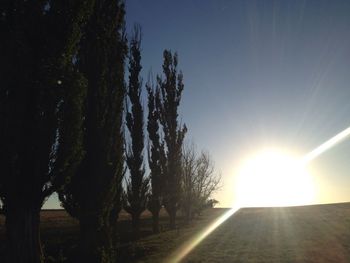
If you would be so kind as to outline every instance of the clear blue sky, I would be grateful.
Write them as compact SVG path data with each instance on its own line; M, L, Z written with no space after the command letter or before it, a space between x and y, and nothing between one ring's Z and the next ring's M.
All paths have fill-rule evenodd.
M221 201L221 206L230 206L233 196L233 179L243 157L255 152L264 147L275 147L303 155L350 125L350 1L277 1L185 0L180 1L170 0L128 0L126 4L127 27L131 28L134 23L140 23L143 32L142 53L143 74L145 82L150 69L155 74L161 71L163 49L170 49L179 53L179 68L183 70L185 87L181 108L181 118L189 127L188 139L194 141L201 148L210 151L217 168L223 175L223 188L215 197ZM318 203L345 201L350 201L350 140L346 140L311 163L314 178L320 182ZM45 207L55 206L55 201L51 200Z

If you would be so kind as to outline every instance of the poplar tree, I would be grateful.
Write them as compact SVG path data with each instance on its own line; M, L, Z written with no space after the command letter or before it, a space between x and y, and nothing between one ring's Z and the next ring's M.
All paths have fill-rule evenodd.
M148 209L152 214L152 225L154 234L159 232L159 213L161 209L162 205L162 186L165 163L164 145L161 140L160 134L159 119L160 117L156 105L159 105L160 101L160 93L159 88L155 89L148 82L146 86L148 95L148 120L147 124L148 138L148 162L150 170L151 189L151 193L149 197Z
M135 235L138 236L139 232L140 216L142 212L146 209L147 196L149 187L149 178L146 178L145 174L145 170L143 162L144 157L143 153L144 149L144 123L143 108L141 103L142 82L140 78L140 73L142 68L141 63L141 52L140 48L141 42L141 30L139 26L135 25L133 35L130 43L129 66L129 80L127 94L128 102L130 102L131 109L128 109L126 116L126 125L129 132L130 138L126 154L126 160L130 173L130 177L127 183L125 195L125 203L124 208L132 217L132 224Z
M85 154L77 173L66 187L60 191L59 196L63 205L72 216L78 218L80 226L80 262L114 262L115 257L112 239L113 228L116 221L121 204L121 185L123 173L123 149L122 118L125 89L124 80L124 63L127 49L124 33L124 0L96 0L92 14L88 23L81 43L77 61L80 70L88 80L87 95L85 106L83 130L84 134L83 146Z
M159 75L157 80L160 91L160 96L161 100L158 106L158 108L160 115L160 120L163 130L165 146L166 165L166 169L164 172L164 189L163 202L170 219L170 227L175 229L176 214L180 205L181 195L181 178L182 170L181 166L182 152L182 148L183 142L187 129L185 125L181 125L178 120L178 108L180 104L182 92L184 88L182 73L177 72L178 57L176 53L172 55L171 51L165 50L163 53L163 72L165 79L163 80Z
M2 1L0 5L0 28L2 35L0 46L1 53L0 72L1 83L0 90L0 166L2 170L0 174L0 195L6 220L6 229L8 257L8 262L43 262L39 228L41 207L46 198L53 192L63 186L73 175L83 155L82 146L82 118L83 102L86 92L86 81L73 62L82 34L81 30L91 11L92 1L63 1Z

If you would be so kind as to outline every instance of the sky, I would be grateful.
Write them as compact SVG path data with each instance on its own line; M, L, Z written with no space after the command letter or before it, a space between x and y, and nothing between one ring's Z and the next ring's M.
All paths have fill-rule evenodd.
M217 169L222 175L222 187L214 196L224 208L230 206L235 202L234 183L243 161L262 149L273 148L289 152L298 156L303 156L333 136L350 126L350 15L350 1L298 1L282 1L180 0L128 0L126 4L126 24L129 32L135 22L142 26L142 51L143 79L145 83L150 71L154 74L161 73L162 53L165 48L179 53L179 68L183 71L185 87L180 108L180 118L188 127L187 140L196 143L197 148L209 151ZM350 201L350 138L324 153L309 163L308 168L313 177L317 192L314 203L326 203ZM44 208L58 206L54 197L45 204Z

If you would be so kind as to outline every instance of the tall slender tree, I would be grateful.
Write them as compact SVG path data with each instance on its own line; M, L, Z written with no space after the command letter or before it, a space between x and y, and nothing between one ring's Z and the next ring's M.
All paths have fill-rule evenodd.
M176 214L180 204L181 194L181 168L182 146L187 129L185 125L179 124L178 117L178 108L180 104L182 92L184 88L182 72L178 73L177 70L178 58L176 53L172 55L171 51L165 50L163 54L164 61L163 64L163 73L165 77L164 81L159 75L157 78L158 85L160 89L160 95L161 99L158 105L158 110L160 114L160 122L163 128L164 140L166 147L166 170L164 174L164 179L165 193L163 197L164 205L169 215L171 228L175 228Z
M148 138L148 162L150 170L151 189L151 193L149 197L148 209L152 213L153 229L154 234L159 232L159 215L162 205L162 181L164 172L165 164L164 144L162 143L160 135L159 118L159 111L157 111L156 105L159 105L160 101L160 93L159 88L155 90L152 85L148 82L146 85L148 96L148 120L147 124Z
M86 93L86 81L73 62L81 36L81 30L91 11L93 1L67 1L2 1L0 5L0 26L2 34L0 72L1 83L0 90L0 166L2 170L0 174L0 195L6 218L6 228L8 255L8 262L43 262L39 228L41 207L45 199L54 191L64 185L70 178L83 155L81 130L83 101Z
M77 63L81 71L88 80L88 87L84 123L84 137L83 146L86 154L78 169L78 173L72 179L69 185L60 191L59 196L62 203L69 213L79 219L80 227L80 262L114 262L114 256L112 242L113 224L116 222L111 222L111 218L116 219L120 207L121 183L123 172L123 152L122 115L125 90L124 79L124 63L127 50L124 32L124 0L96 0L91 17L86 27L85 34L80 46L80 51L77 57Z
M140 214L146 209L147 196L149 187L149 179L145 175L145 170L143 162L144 157L143 153L144 149L144 122L143 109L141 99L142 85L142 81L140 78L140 73L142 68L141 63L141 52L140 48L141 42L141 26L135 25L132 38L130 42L129 67L129 80L127 94L128 101L131 107L126 114L126 125L130 135L129 146L126 152L126 160L130 173L130 177L127 183L125 195L125 203L124 208L132 217L132 223L134 232L137 238L139 231Z

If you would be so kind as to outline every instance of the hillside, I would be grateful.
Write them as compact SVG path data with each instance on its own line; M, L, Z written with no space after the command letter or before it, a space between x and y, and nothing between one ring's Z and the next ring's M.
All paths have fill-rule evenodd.
M281 262L313 262L317 263L326 262L350 262L350 203L341 203L339 204L334 204L281 208L246 208L240 210L219 227L196 248L183 262Z
M350 203L278 208L242 208L219 227L193 250L182 262L240 262L244 263L255 262L298 262L317 263L328 262L341 263L350 262ZM215 208L207 210L198 218L187 227L180 224L180 228L174 231L165 231L157 235L152 235L150 231L151 226L150 215L145 213L142 220L143 238L135 243L130 243L127 237L130 233L129 215L121 213L120 220L121 233L120 256L123 262L168 262L174 258L169 257L178 248L200 232L212 222L227 210ZM57 256L62 249L66 255L76 243L77 233L77 222L71 218L62 210L42 211L42 231L43 241L47 254ZM3 241L3 222L0 216L0 240ZM163 210L162 217L162 225L166 226L168 220ZM2 257L0 248L0 260Z

